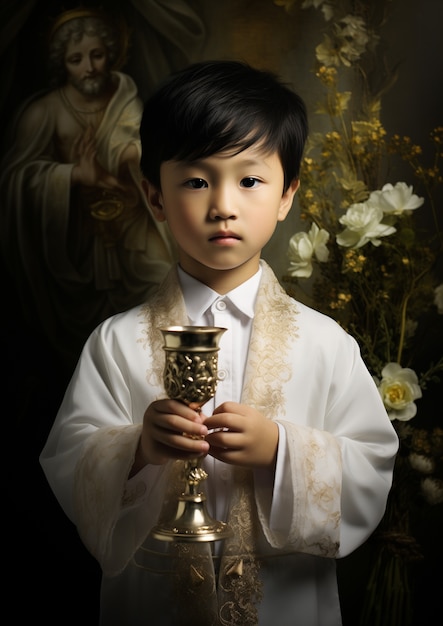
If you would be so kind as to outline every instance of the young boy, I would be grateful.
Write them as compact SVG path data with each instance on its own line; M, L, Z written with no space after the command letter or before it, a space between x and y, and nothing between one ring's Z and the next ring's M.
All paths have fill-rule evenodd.
M262 249L289 211L299 184L299 168L307 132L306 110L302 100L270 74L237 62L218 61L195 64L172 77L146 103L141 126L143 187L157 221L166 222L177 244L178 260L156 295L143 305L104 321L88 339L40 460L54 493L102 568L101 624L107 626L199 624L337 626L341 621L334 560L347 555L366 540L383 516L398 442L372 378L361 359L357 344L337 323L287 296L268 265L260 259ZM200 412L176 400L167 399L162 380L165 358L160 328L169 325L212 325L227 328L220 341L218 363L220 378L214 398ZM186 460L201 455L208 477L204 485L210 516L227 521L233 532L229 538L201 545L161 541L149 534L157 524L166 495L170 496L176 459ZM195 555L214 552L205 570Z

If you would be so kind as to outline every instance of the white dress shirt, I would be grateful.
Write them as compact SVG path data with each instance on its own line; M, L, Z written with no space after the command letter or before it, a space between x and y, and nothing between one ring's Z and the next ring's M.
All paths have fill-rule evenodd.
M218 382L215 397L205 404L202 410L205 415L210 416L215 408L226 401L240 402L246 363L254 313L255 302L262 272L261 268L249 280L226 294L222 295L195 279L178 267L178 274L191 326L215 326L227 329L219 342L220 350L218 356ZM209 456L204 461L205 470L212 475L211 491L205 494L207 498L208 510L212 516L219 520L226 520L230 489L231 466ZM285 462L285 430L279 423L279 451L275 479L275 486L277 491ZM274 478L264 471L257 471L260 481L273 481ZM272 512L274 523L279 514L277 505ZM280 512L283 516L289 510L283 505Z

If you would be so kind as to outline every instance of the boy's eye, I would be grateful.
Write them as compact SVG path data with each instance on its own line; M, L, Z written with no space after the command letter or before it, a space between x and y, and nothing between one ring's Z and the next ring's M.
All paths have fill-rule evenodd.
M204 188L208 186L207 182L203 179L199 178L196 178L186 181L185 186L194 189L200 189Z
M241 180L241 186L248 188L252 188L256 186L259 182L259 180L253 177L246 177Z

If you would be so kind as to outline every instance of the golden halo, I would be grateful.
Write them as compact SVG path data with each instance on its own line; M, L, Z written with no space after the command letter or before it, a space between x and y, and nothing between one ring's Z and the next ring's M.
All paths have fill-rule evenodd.
M115 28L119 38L119 49L120 53L113 64L113 69L119 69L126 61L127 52L129 43L129 35L127 26L125 22L122 18L117 19L110 14L98 9L78 7L78 8L68 10L60 14L54 21L48 36L48 42L50 43L58 29L69 21L80 18L97 18L107 22Z

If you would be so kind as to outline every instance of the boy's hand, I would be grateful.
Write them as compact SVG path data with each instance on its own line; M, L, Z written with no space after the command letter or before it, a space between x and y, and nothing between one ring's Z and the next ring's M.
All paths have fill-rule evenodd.
M164 399L153 402L148 407L144 415L142 432L134 463L130 476L134 475L147 464L153 464L158 465L166 463L169 459L189 459L205 455L209 449L209 444L203 439L207 434L207 428L203 423L204 417L197 412L198 405L188 406L176 400Z
M227 463L250 468L265 468L273 470L275 465L279 434L277 424L252 407L234 402L225 402L216 408L212 416L205 419L205 424L210 432L205 439L210 444L209 454L218 459Z

